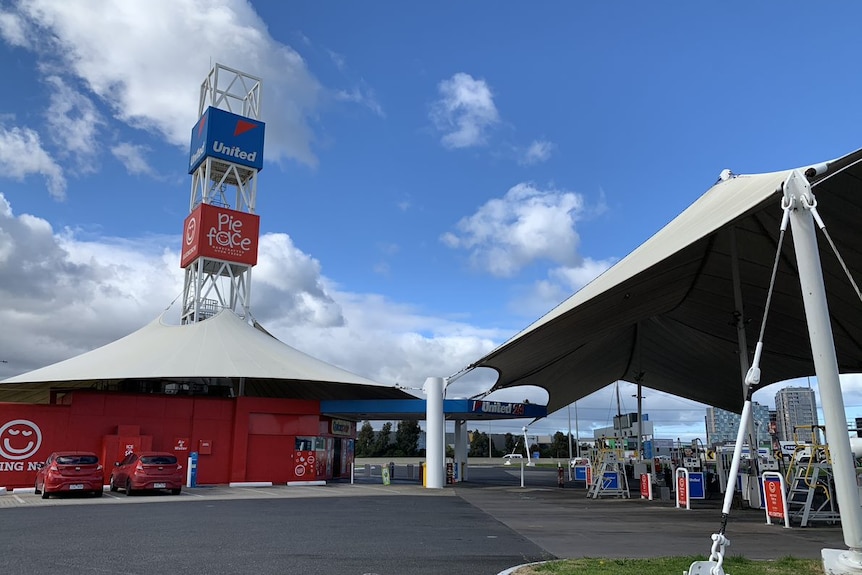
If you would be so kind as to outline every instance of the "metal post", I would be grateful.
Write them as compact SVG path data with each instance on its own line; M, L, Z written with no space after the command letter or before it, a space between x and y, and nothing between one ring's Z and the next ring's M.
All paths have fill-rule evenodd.
M857 490L855 472L849 438L846 428L846 413L843 400L826 295L816 237L812 210L816 203L807 180L801 170L794 170L787 178L784 188L784 202L791 205L790 220L803 302L805 310L815 369L828 437L838 506L841 510L841 522L844 540L850 550L823 549L822 554L825 571L833 575L862 574L862 511Z
M637 450L637 460L640 461L643 459L642 454L642 437L643 433L642 418L642 402L643 398L642 393L642 384L639 376L637 384L637 397L638 427Z
M573 458L572 439L571 416L571 404L567 405L568 421L568 437L569 459L567 466L568 470L569 481L572 481L572 462Z
M577 406L577 402L574 403L575 409L575 434L576 456L580 458L579 434L578 411Z

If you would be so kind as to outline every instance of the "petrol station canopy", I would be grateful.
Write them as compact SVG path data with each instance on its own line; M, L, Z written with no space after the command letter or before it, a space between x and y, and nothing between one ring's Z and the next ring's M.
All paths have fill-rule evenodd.
M549 413L618 380L641 381L643 386L739 413L743 403L743 379L737 323L742 322L750 361L759 333L780 232L782 185L792 170L754 175L734 175L726 170L712 188L646 242L536 322L467 368L490 367L500 374L493 390L523 385L536 385L549 391ZM790 228L780 251L780 262L765 333L760 386L814 374L814 369ZM851 273L858 283L862 266L862 149L832 161L802 169L812 186L819 214ZM862 303L823 233L818 233L818 242L840 373L862 372ZM662 186L673 186L673 178L644 181L644 191L660 198ZM734 303L734 270L738 271L741 308Z
M299 399L405 399L414 397L400 389L373 381L314 358L283 343L260 328L251 327L231 311L225 310L204 321L182 325L169 325L161 317L125 337L86 353L0 382L0 401L45 401L49 389L99 388L122 391L129 382L161 382L165 385L183 385L179 382L223 382L243 388L243 395L263 397L285 397Z

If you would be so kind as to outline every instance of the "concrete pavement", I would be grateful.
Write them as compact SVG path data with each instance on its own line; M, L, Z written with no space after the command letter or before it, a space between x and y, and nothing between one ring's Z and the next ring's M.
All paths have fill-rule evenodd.
M693 501L691 510L677 509L674 502L641 500L635 490L631 499L606 498L586 499L586 490L568 482L564 488L557 487L555 470L531 469L526 475L524 489L519 486L519 470L508 468L470 469L474 480L451 487L457 495L559 558L595 557L636 558L685 555L709 555L712 543L710 536L721 527L721 500ZM819 559L823 548L846 549L840 525L819 524L812 527L787 529L780 525L767 525L764 510L741 509L730 512L726 535L731 543L727 550L728 556L742 556L752 559L775 559L787 556Z

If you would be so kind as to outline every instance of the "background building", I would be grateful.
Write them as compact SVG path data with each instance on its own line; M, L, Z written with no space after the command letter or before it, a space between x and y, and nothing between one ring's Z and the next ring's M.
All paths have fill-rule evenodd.
M707 444L711 445L735 442L740 422L740 414L709 406L706 410L705 422L706 426ZM768 406L762 405L757 402L752 402L752 409L756 430L758 436L755 440L759 446L764 442L770 441L770 412Z
M814 392L811 388L793 387L787 387L778 391L775 396L777 434L780 440L785 441L797 440L803 442L811 442L813 438L813 426L817 425L816 401Z

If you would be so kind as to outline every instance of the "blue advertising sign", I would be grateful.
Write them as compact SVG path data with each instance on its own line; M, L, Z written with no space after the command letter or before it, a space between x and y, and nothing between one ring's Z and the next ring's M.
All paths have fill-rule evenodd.
M211 157L261 170L263 165L263 154L265 126L262 122L209 106L192 130L189 161L189 174L193 173L196 169L207 157Z
M644 440L642 446L643 446L644 456L645 459L654 459L653 449L653 445L652 440Z
M619 472L607 471L603 473L602 480L602 485L603 489L615 490L620 488Z
M199 456L198 452L191 452L189 455L189 467L187 475L188 475L187 479L188 487L196 487L197 483L197 468Z
M580 466L575 466L574 470L575 472L574 476L574 480L579 481L587 481L587 466L582 466L578 465Z
M692 499L706 499L705 484L705 474L702 472L689 472L689 497Z

